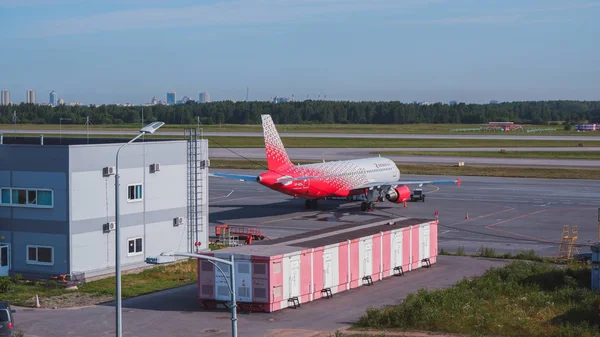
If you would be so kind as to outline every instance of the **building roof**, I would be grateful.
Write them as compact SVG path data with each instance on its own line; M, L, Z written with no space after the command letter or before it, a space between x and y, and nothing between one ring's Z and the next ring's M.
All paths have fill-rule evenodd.
M90 137L89 139L86 137L69 137L63 136L62 138L54 136L19 136L15 137L9 134L0 134L1 141L0 145L51 145L56 146L83 145L127 143L135 136L129 135L117 138L113 137L108 137L104 138L100 137ZM182 141L186 139L182 138L163 138L145 137L143 141L147 142ZM135 142L142 142L141 138Z
M291 253L307 249L316 248L377 234L377 233L390 231L401 228L427 223L435 220L429 219L400 217L376 222L367 221L341 225L308 232L289 236L273 240L258 241L254 240L251 245L246 245L238 247L232 247L216 251L214 255L228 254L262 256L269 257Z

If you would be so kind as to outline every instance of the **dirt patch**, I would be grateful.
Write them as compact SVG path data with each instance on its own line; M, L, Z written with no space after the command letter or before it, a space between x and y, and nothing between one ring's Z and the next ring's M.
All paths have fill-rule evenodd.
M73 308L82 307L100 304L112 301L114 300L114 296L110 295L101 295L86 293L75 292L49 297L39 297L39 303L41 308L50 308L48 309L57 308ZM26 306L31 307L36 307L36 301L35 297L25 301Z

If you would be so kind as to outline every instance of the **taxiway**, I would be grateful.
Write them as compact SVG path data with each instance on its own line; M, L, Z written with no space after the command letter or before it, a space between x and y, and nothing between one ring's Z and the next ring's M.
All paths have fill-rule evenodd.
M481 157L457 156L413 156L386 154L381 155L398 163L448 164L455 164L458 162L464 162L466 166L470 164L479 165L503 166L566 167L595 168L600 167L600 160L570 159L543 159L521 158ZM392 148L388 149L378 148L285 148L292 161L297 160L312 160L319 161L324 160L329 161L355 159L376 156L378 152L395 151L399 150ZM265 160L265 148L209 148L209 158L214 159L252 159ZM468 152L458 148L446 149L446 151L451 150L461 152ZM413 148L412 151L421 151L422 149Z

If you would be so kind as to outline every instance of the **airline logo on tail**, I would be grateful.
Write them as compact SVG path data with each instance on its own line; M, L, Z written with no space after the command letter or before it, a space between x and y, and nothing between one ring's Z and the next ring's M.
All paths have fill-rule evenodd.
M269 171L273 171L287 168L294 165L289 158L275 126L270 115L262 115L262 124L264 136L267 162Z

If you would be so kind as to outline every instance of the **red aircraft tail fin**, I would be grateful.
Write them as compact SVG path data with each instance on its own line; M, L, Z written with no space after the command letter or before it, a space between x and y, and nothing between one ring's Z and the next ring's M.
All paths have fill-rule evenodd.
M294 165L289 158L276 128L270 115L261 115L264 136L266 155L268 167L269 171L275 171L287 168Z

